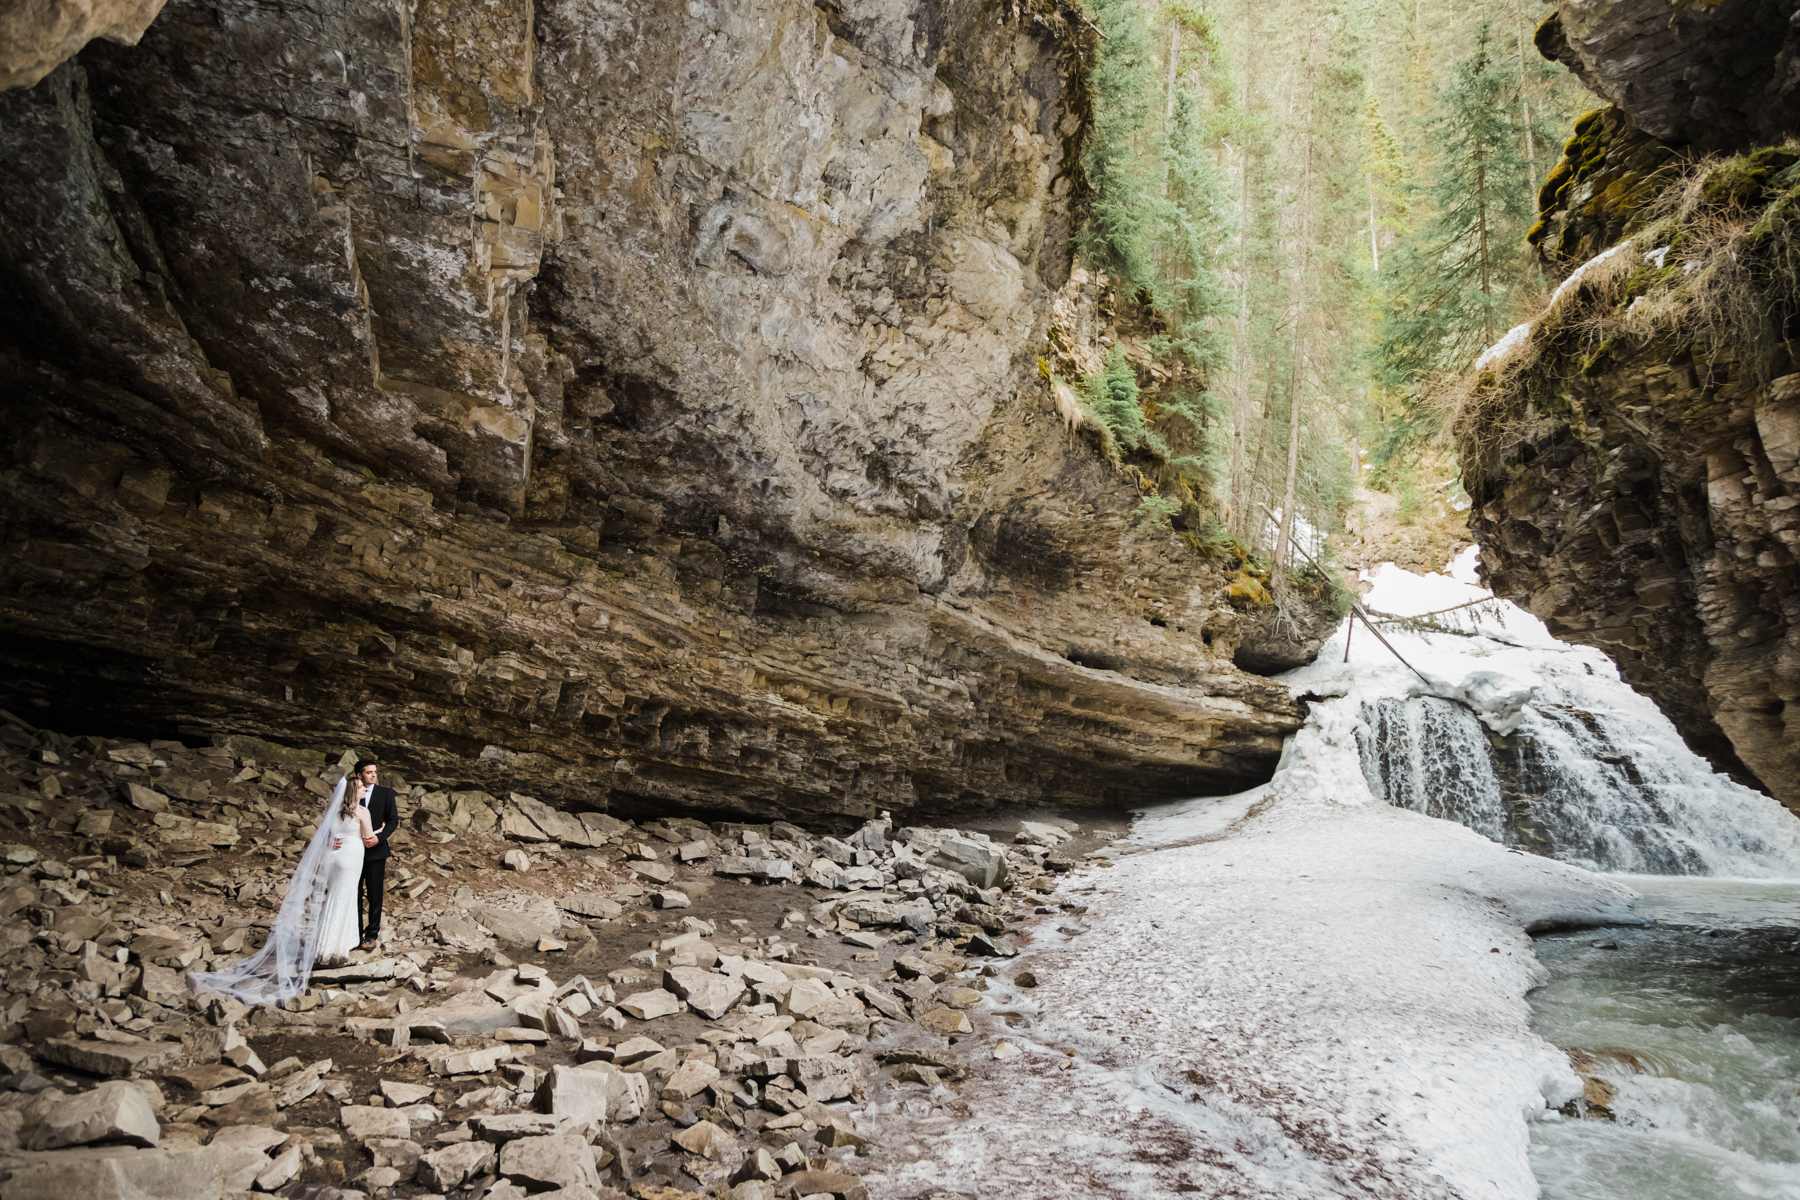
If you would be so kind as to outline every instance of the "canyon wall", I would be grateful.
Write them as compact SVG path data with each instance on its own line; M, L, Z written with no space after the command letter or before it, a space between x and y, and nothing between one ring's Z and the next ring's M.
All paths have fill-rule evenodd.
M417 772L586 806L820 815L1020 802L1115 803L1237 787L1266 777L1299 713L1281 687L1233 668L1272 624L1226 601L1227 568L1138 512L1139 491L1060 416L1038 369L1053 300L1069 278L1092 33L1070 6L978 0L741 0L699 7L672 0L324 0L308 5L170 0L134 47L97 40L32 84L0 94L0 317L7 437L0 460L0 702L27 719L78 731L229 735L366 746ZM22 51L10 82L38 70Z
M1800 810L1800 327L1800 147L1780 141L1800 131L1800 11L1774 0L1671 5L1659 0L1582 0L1562 4L1540 32L1539 46L1616 104L1583 117L1543 190L1534 242L1565 285L1525 336L1482 370L1457 428L1488 582L1544 618L1558 636L1598 646L1616 658L1627 679L1659 701L1693 745L1726 769Z

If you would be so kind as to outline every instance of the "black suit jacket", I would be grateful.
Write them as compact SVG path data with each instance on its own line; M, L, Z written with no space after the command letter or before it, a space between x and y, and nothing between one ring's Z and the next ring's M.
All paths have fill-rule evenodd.
M373 829L379 840L377 845L365 850L365 859L385 859L390 853L389 838L399 825L397 801L394 789L383 785L376 785L365 802Z

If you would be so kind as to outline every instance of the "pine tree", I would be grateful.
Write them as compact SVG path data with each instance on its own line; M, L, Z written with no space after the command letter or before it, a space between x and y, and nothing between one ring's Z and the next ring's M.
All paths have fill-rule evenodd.
M1525 174L1516 64L1496 51L1490 28L1485 23L1476 31L1474 51L1457 65L1440 97L1440 112L1429 126L1441 153L1427 199L1436 213L1417 244L1404 249L1396 265L1396 282L1384 329L1381 356L1390 383L1411 390L1441 371L1462 369L1481 348L1492 343L1507 326L1508 312L1519 284L1527 275L1523 234L1529 214L1529 193L1520 183Z

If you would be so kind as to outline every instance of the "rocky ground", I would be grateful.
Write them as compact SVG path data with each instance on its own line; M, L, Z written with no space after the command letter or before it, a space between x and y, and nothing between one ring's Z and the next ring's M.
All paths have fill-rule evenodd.
M403 820L389 873L387 933L379 950L314 976L312 990L288 1007L258 1010L190 991L186 971L222 965L260 946L296 859L350 753L341 760L240 739L206 747L62 737L0 714L0 1051L0 1197L358 1196L764 1198L867 1196L858 1168L871 1148L856 1119L863 1105L956 1106L958 1084L976 1060L1009 1051L987 1037L977 1008L991 979L1034 982L1009 966L1023 921L1051 912L1054 880L1122 821L1081 832L1070 820L990 819L986 833L868 822L834 836L789 825L623 819L396 779Z

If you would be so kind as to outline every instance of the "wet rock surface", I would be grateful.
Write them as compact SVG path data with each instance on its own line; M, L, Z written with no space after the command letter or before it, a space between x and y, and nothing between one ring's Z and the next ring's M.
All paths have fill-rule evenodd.
M991 1054L984 998L996 948L1046 907L1057 877L1121 822L1083 829L1063 817L992 818L979 830L910 826L882 817L828 833L779 822L621 821L530 842L540 869L521 875L502 866L507 818L532 804L392 778L406 815L389 871L388 930L379 948L326 975L283 1009L253 1009L187 988L185 970L213 968L261 944L294 861L344 764L285 750L282 761L224 748L66 738L11 722L0 727L1 892L11 907L0 963L0 1191L7 1196L199 1197L242 1194L508 1197L542 1193L613 1198L867 1196L859 1175L877 1147L866 1107L953 1104L970 1055ZM101 836L80 832L89 815L127 809L123 779L171 796L164 816L230 825L237 843L224 852L190 840L184 823ZM858 875L831 887L787 877L764 883L721 870L731 856L797 864L846 859ZM662 910L630 865L668 859L691 908ZM205 802L183 800L168 779L205 782ZM702 842L718 852L683 860L674 850ZM49 777L61 784L54 802L29 783ZM143 981L160 969L175 985L151 991Z
M46 725L316 742L324 725L443 780L568 808L818 816L1191 794L1265 779L1299 714L1282 689L1231 666L1239 631L1221 570L1169 532L1138 528L1136 486L1066 430L1036 370L1054 294L1068 278L1089 27L1062 8L738 0L724 6L501 2L476 9L333 0L300 8L209 0L165 8L135 47L94 43L32 87L0 93L0 224L10 248L0 362L12 435L0 458L0 703ZM531 808L507 815L535 874L532 829L567 845L575 828Z

